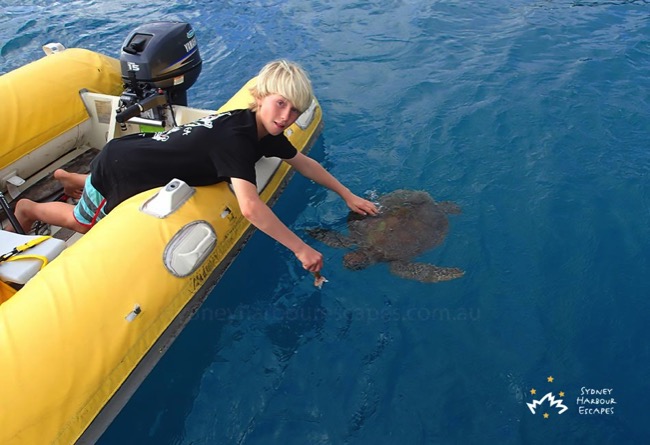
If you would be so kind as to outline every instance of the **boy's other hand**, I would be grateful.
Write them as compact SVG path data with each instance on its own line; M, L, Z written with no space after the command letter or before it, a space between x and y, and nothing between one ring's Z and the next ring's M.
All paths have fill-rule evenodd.
M346 203L351 210L357 213L364 215L377 215L379 212L375 204L371 202L356 195L352 194L347 200L346 198Z
M298 251L294 252L297 258L302 264L303 268L311 272L318 272L322 269L323 265L323 255L305 243Z

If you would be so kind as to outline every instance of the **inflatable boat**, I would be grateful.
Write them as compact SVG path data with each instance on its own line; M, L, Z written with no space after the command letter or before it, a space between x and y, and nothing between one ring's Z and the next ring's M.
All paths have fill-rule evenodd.
M229 183L195 188L175 179L165 186L136 195L119 205L84 236L54 227L35 226L36 233L23 234L0 231L0 367L2 374L0 389L0 443L4 445L95 443L196 311L252 233L252 225L242 216ZM65 49L56 43L45 47L46 57L0 76L0 121L2 140L0 151L0 202L5 210L5 227L11 223L13 203L25 196L35 199L67 199L52 187L51 175L58 168L87 172L88 162L110 139L145 131L160 131L218 112L247 107L252 99L248 91L254 79L249 80L227 103L215 111L187 107L185 90L196 80L202 66L192 26L182 23L156 23L140 27L127 37L119 60L84 49ZM256 167L260 197L272 205L291 175L290 167L276 158L262 158ZM321 110L316 100L285 133L299 151L307 152L321 131Z

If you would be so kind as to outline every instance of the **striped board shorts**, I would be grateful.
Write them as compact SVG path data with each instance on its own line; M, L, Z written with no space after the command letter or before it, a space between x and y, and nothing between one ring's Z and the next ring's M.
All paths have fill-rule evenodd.
M82 195L73 212L74 218L81 224L90 228L105 216L104 209L106 199L102 196L100 192L95 189L91 181L91 175L88 175L84 186Z

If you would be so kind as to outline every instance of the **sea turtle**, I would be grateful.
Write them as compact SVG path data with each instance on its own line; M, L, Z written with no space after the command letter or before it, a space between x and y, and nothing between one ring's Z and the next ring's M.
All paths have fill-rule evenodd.
M447 215L460 213L460 207L452 202L437 202L425 191L397 190L379 198L380 212L378 216L364 216L351 212L347 220L349 235L326 229L311 229L307 232L316 239L332 247L357 247L357 249L346 254L343 261L346 268L355 270L362 269L377 262L388 262L392 273L400 277L425 282L435 282L454 279L465 274L461 269L440 267L429 264L410 262L413 258L438 245L444 240L448 230L448 222Z

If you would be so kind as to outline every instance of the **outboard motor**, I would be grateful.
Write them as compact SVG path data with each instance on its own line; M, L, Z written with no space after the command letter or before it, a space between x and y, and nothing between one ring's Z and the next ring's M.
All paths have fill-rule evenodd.
M155 22L138 27L130 33L124 42L120 59L121 75L125 85L125 89L121 96L120 105L116 117L117 122L123 124L128 120L136 116L159 122L163 127L165 120L164 108L168 105L172 111L171 105L187 105L187 91L197 80L202 68L202 63L194 30L188 23L178 22Z

